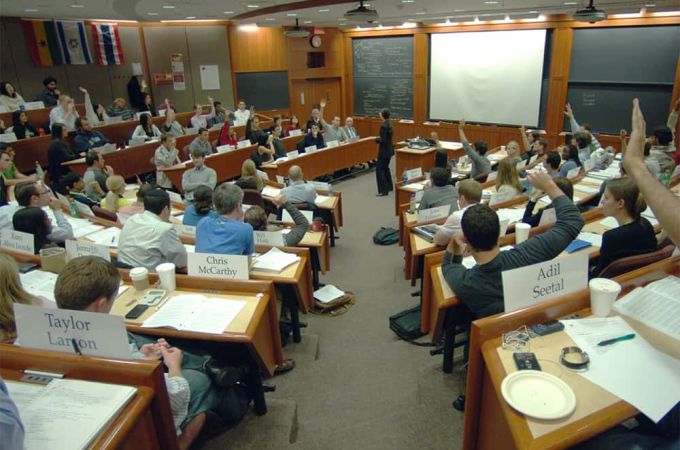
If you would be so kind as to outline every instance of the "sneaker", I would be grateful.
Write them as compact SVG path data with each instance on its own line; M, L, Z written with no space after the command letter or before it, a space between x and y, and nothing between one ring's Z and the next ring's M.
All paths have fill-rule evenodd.
M285 373L290 371L295 368L296 364L294 359L290 358L286 359L284 359L284 361L280 364L276 366L274 374L277 375Z

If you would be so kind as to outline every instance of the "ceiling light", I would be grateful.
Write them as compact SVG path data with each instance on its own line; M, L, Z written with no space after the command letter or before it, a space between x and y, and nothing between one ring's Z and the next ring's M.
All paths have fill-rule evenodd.
M648 8L652 8L656 6L657 5L653 3L650 3L643 5Z
M305 24L310 24L313 22L310 20L306 20L302 22Z
M409 21L410 22L405 22L400 26L403 28L413 28L417 27L417 24L415 22Z
M25 12L38 12L38 10L36 9L25 9Z
M492 0L491 0L484 1L484 4L491 5L495 5L499 3L498 1Z
M160 14L156 12L155 12L148 12L147 15L152 16L156 16Z
M233 14L233 11L224 11L224 14Z
M259 8L259 5L255 4L249 4L248 3L247 8Z
M247 24L239 25L238 28L239 30L247 32L253 32L258 31L258 27L257 24L251 23L252 24Z
M162 8L167 9L173 9L176 7L173 5L163 5Z
M401 0L403 4L404 3L415 3L415 0Z
M318 12L328 12L331 10L329 9L322 9L318 10Z
M71 7L74 8L84 8L85 6L86 5L78 4L72 4Z
M570 6L574 5L578 5L578 2L571 1L568 1L564 2L564 5Z
M417 12L414 14L418 15L422 15L426 14L425 12L421 11L422 12Z
M288 13L287 16L290 17L295 17L298 15L295 13Z
M187 17L186 18L186 19L191 20L196 19L196 17L194 16L189 16Z
M274 21L277 19L275 18L269 17L271 18L267 18L264 20L269 21Z

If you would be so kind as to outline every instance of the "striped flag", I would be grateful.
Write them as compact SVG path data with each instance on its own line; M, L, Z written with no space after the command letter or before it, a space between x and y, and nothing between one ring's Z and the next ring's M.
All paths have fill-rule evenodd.
M92 30L97 57L99 65L121 65L125 63L122 47L117 24L109 23L97 23L92 25Z
M65 61L68 64L90 64L92 61L86 36L84 23L81 21L56 21L58 35Z
M63 59L55 25L53 21L31 20L22 20L22 26L25 36L29 53L33 61L34 65L39 66L47 67L55 65L59 65L63 63Z

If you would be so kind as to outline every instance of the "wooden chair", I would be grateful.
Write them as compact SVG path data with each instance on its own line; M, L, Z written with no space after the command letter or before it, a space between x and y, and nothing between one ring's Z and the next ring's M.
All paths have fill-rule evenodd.
M621 258L612 262L600 272L599 277L604 278L612 278L622 274L630 272L667 258L670 258L676 246L669 244L653 252Z
M481 173L483 174L478 174L478 175L473 178L480 183L485 183L489 173Z
M180 150L178 155L181 161L185 161L189 159L190 154L190 150L189 149L190 145L186 145Z
M99 206L93 205L91 209L95 215L97 217L114 222L118 222L118 219L117 214Z
M262 195L258 190L252 189L243 189L244 196L243 199L243 204L255 206L259 206L266 210L264 201Z

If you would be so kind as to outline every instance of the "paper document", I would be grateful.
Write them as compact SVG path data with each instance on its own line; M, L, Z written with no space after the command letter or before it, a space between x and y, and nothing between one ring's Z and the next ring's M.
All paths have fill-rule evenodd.
M670 276L664 279L653 282L643 288L640 286L616 302L613 307L619 313L630 317L671 336L680 341L680 295L680 278Z
M115 248L118 247L119 240L121 229L114 227L106 228L87 235L86 238L92 241L97 244Z
M261 193L263 197L275 197L281 193L281 189L276 188L269 186L264 186L264 187Z
M589 186L583 184L577 183L578 184L574 185L574 189L584 193L591 194L595 194L599 192L599 189Z
M323 195L320 195L318 194L315 199L315 204L318 206L322 204L328 200L332 198L331 197Z
M591 177L590 175L585 177L582 180L582 182L595 185L600 186L604 180L597 178Z
M32 295L43 297L55 302L54 291L55 286L58 275L53 273L39 270L34 270L29 272L20 274L21 283L24 289L25 290Z
M680 399L680 361L657 350L638 334L632 339L601 347L596 344L601 341L635 333L620 315L615 317L572 320L563 320L565 331L581 349L588 353L590 360L589 369L580 375L631 404L655 422L659 421Z
M321 302L326 304L331 302L336 299L345 295L345 292L339 289L333 285L327 284L327 285L315 291L314 292L314 297Z
M496 211L500 219L508 219L509 223L510 224L521 221L523 217L524 213L524 209L518 209L504 208Z
M404 186L402 186L406 189L421 190L424 188L423 184L419 183L411 183Z
M5 381L10 396L20 412L25 409L28 404L40 394L45 387L44 385L35 384L26 382Z
M581 240L586 241L592 244L593 246L600 247L602 246L602 235L594 233L586 232L582 232L578 235L577 239Z
M609 229L617 228L619 225L615 218L611 217L607 217L607 218L600 220L599 223L606 228Z
M182 295L171 298L154 314L145 321L142 326L150 328L161 327L170 327L178 330L217 334L222 334L245 305L244 301L216 298L208 298L197 295Z
M299 255L284 252L275 247L273 247L267 252L255 258L251 266L252 269L279 272L300 260Z

